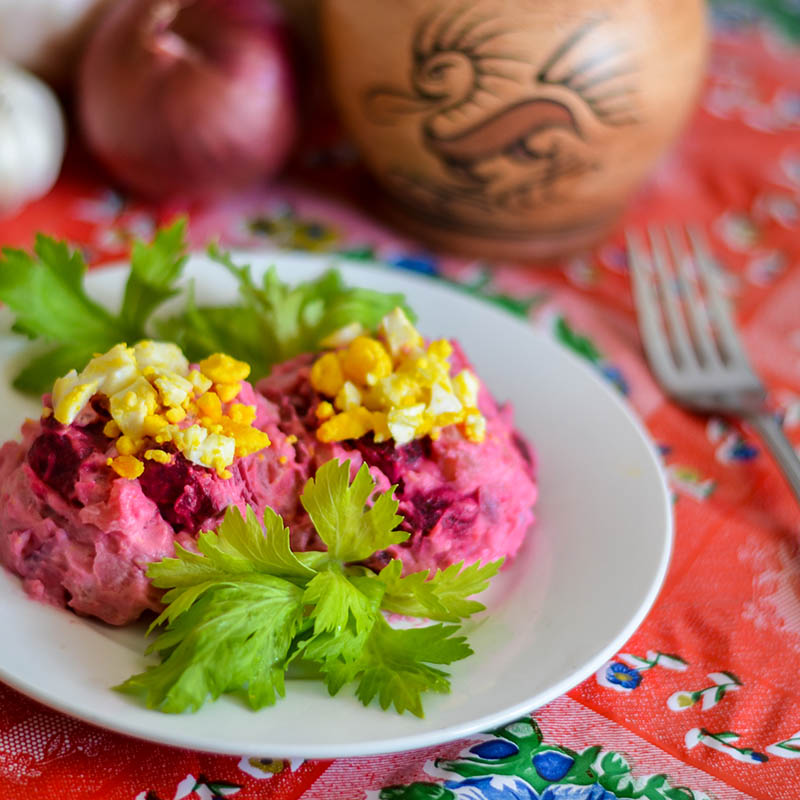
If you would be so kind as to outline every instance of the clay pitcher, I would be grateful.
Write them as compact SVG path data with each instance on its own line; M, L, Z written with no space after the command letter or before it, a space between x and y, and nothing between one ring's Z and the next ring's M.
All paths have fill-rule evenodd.
M343 121L374 176L388 195L393 216L435 245L486 256L551 257L591 244L614 224L629 197L680 130L695 99L704 64L707 34L703 0L398 0L367 3L362 0L322 0L322 26L329 80Z

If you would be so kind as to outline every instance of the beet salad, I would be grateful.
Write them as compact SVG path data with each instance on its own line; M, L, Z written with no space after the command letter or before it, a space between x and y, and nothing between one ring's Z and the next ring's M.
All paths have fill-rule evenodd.
M36 599L120 626L135 620L146 610L162 610L161 593L145 576L149 564L174 554L176 543L192 551L199 532L217 527L227 507L252 508L259 517L268 506L284 518L294 550L325 549L299 500L304 484L328 460L349 461L352 475L366 463L380 493L394 486L408 540L375 554L366 565L378 570L394 558L402 559L404 573L515 555L532 521L536 491L532 450L513 426L511 408L497 405L455 341L425 342L399 308L384 318L375 337L353 324L326 338L324 352L304 354L278 365L254 387L248 381L250 366L220 352L192 365L175 344L145 340L131 347L120 344L56 381L50 394L44 395L41 419L24 423L20 442L8 442L0 448L0 562L22 579L25 590Z

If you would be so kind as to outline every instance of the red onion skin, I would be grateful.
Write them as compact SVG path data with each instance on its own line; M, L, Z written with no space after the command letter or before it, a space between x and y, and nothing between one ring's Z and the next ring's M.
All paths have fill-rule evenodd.
M237 190L273 175L287 159L297 128L294 80L290 68L287 35L279 9L266 0L118 0L101 22L87 48L80 69L78 91L80 123L88 145L116 179L132 190L154 199L195 200Z

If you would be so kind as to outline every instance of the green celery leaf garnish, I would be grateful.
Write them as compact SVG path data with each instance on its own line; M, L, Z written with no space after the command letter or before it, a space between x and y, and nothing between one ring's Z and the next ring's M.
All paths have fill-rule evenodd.
M429 664L448 664L471 655L472 651L463 636L454 636L458 626L436 625L411 629L393 629L382 617L377 620L358 660L348 662L343 660L325 661L321 667L330 693L335 695L344 684L358 680L356 694L365 706L377 696L383 710L393 704L399 713L407 710L419 717L424 717L421 695L426 691L449 692L450 685L447 673Z
M83 290L82 279L87 267L80 253L69 249L66 244L40 234L36 236L33 255L21 250L4 247L0 264L0 299L16 313L15 330L30 337L41 337L58 341L81 343L108 336L114 330L114 318L108 311L88 297Z
M396 514L398 503L393 496L393 488L388 492L378 496L371 508L365 510L365 505L375 486L366 464L362 464L353 483L349 483L349 475L334 459L321 466L315 476L307 481L301 500L317 531L333 558L346 562L365 560L375 552L406 540L410 534L396 529L403 518Z
M382 317L398 306L402 306L412 322L416 317L406 304L402 294L346 287L337 270L329 270L318 278L290 287L279 279L274 267L265 272L259 284L254 281L250 267L236 265L229 255L213 245L208 249L210 257L229 271L238 281L240 303L221 306L198 306L191 295L184 312L160 322L158 329L161 337L178 343L191 360L203 358L210 352L224 351L250 364L254 380L268 374L273 365L302 353L317 351L326 336L350 323L359 322L369 331L375 331Z
M427 572L401 577L402 565L396 559L378 574L357 563L408 536L400 530L393 489L372 498L376 487L364 464L350 483L350 464L333 460L323 465L305 487L302 500L328 552L293 553L289 533L274 510L266 509L262 526L250 508L244 516L234 507L229 508L217 530L199 535L198 554L176 545L176 556L150 565L147 573L157 587L165 589L165 610L151 626L162 630L148 650L161 654L162 662L129 679L118 689L145 697L147 706L171 713L197 709L209 698L225 693L242 694L253 709L272 704L283 694L286 669L293 661L313 667L333 695L351 681L364 705L377 698L382 707L423 715L422 696L426 691L448 692L448 673L433 665L449 664L472 653L456 625L434 625L406 630L390 627L383 614L388 611L456 622L484 608L468 596L483 589L500 564L447 567L426 581Z
M178 344L190 360L197 361L214 352L226 352L251 365L253 377L266 374L272 362L269 353L274 344L273 337L265 330L258 312L254 307L243 304L211 307L198 307L194 294L194 285L190 284L187 293L185 308L181 314L157 321L156 327L159 337Z
M359 658L379 614L383 588L380 581L363 577L347 576L333 568L320 573L308 584L303 600L310 606L309 619L313 624L313 635L302 643L302 657L320 663L339 658L352 662Z
M140 241L134 242L131 254L131 270L126 284L124 297L120 313L120 321L140 338L144 335L143 324L150 316L156 308L178 292L174 285L181 273L186 260L185 222L181 220L169 227L158 231L152 243L147 245Z
M443 570L437 570L431 577L426 569L401 578L402 564L394 559L379 574L386 587L383 604L386 610L409 616L422 616L441 621L456 622L463 617L467 617L484 609L483 604L468 598L485 590L491 578L497 574L503 562L502 558L485 565L476 562L465 567L461 563L451 565Z
M239 575L235 581L221 582L205 593L170 624L169 628L156 639L150 650L167 653L162 663L130 678L119 689L134 693L144 692L148 707L171 713L199 709L209 695L214 698L225 692L246 691L249 704L255 709L275 703L276 694L283 696L286 664L293 638L300 626L303 615L302 590L288 581L268 575Z
M380 603L380 598L363 591L341 571L329 569L318 573L309 581L304 594L303 600L311 609L309 616L314 621L314 633L335 632L348 626L352 622L357 632L369 631L375 620L375 613ZM370 582L377 585L376 581Z
M154 311L179 292L177 285L187 258L186 222L182 219L158 231L152 243L135 242L121 306L116 314L91 299L83 287L87 266L81 253L45 235L37 235L33 253L6 247L0 256L0 300L16 315L12 330L42 343L13 381L17 389L33 394L49 391L55 379L74 369L81 370L94 354L106 351L119 342L134 343L152 335L179 344L191 361L198 361L215 352L225 352L250 364L253 380L267 375L273 365L299 354L319 350L325 336L355 321L371 332L394 307L401 306L412 321L416 318L401 294L346 287L339 272L331 269L316 279L291 287L280 280L274 268L267 270L258 284L254 281L249 266L237 266L228 255L214 246L208 249L211 257L237 279L240 301L226 305L198 306L192 284L186 289L183 310L167 318L153 320Z
M134 342L147 337L145 326L152 311L175 293L172 286L179 276L185 259L185 221L181 220L158 232L152 244L135 243L123 302L118 314L113 314L88 296L83 285L87 267L81 253L47 236L37 235L32 254L19 249L4 248L0 260L0 299L15 315L13 330L30 338L43 340L49 348L34 357L15 379L14 386L23 391L37 393L48 391L56 378L73 368L81 370L96 352L104 352L121 341Z

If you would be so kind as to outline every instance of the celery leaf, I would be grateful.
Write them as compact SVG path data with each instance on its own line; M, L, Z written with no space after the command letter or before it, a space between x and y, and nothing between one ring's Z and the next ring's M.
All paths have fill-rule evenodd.
M383 607L391 612L412 616L422 616L441 621L455 622L485 609L481 603L470 598L486 589L490 579L496 575L503 563L503 558L485 565L478 562L465 566L461 563L451 565L430 575L427 570L401 577L402 563L394 559L378 575L386 586Z
M335 694L347 683L358 681L356 696L367 706L376 696L384 711L393 705L399 714L407 710L419 717L423 717L422 694L428 691L446 693L451 689L447 673L430 664L448 664L467 657L473 652L463 636L454 636L458 626L433 625L421 628L405 629L393 629L382 617L377 619L360 658L352 663L343 660L327 661L320 666L330 693Z
M176 292L174 288L186 258L185 221L179 220L172 225L159 231L151 245L137 242L133 246L132 265L127 279L123 303L118 313L114 314L89 296L84 287L87 265L80 251L71 249L64 243L38 233L32 253L12 248L4 248L0 257L0 299L15 315L13 330L30 338L41 340L47 347L43 352L32 355L28 363L14 379L14 386L22 391L37 393L49 391L55 379L72 369L81 370L96 352L105 352L119 342L134 342L147 337L147 324L153 311Z
M176 545L175 556L150 565L147 573L156 587L167 590L163 597L166 607L150 628L161 630L147 651L160 654L162 662L132 677L117 689L142 696L149 707L168 712L194 710L223 693L240 694L253 709L273 704L285 692L285 672L292 662L313 666L333 695L346 683L355 682L357 697L366 705L376 698L382 707L423 716L422 694L449 691L448 674L437 666L467 657L471 651L455 625L433 625L411 629L394 629L383 617L386 611L456 622L483 607L468 596L483 589L500 564L447 567L429 578L427 571L403 577L401 562L394 561L378 574L357 563L408 535L396 529L400 520L392 490L375 495L375 484L364 464L350 482L350 462L340 464L334 459L321 467L307 485L301 498L328 552L292 552L289 530L273 510L266 508L261 524L250 507L243 516L235 507L229 508L217 529L199 534L196 552Z
M347 287L338 271L330 269L316 278L291 286L280 280L274 267L265 271L259 283L254 279L250 265L238 266L229 255L213 244L209 249L209 256L228 271L238 282L239 302L234 304L198 306L190 293L185 310L158 323L159 335L179 344L190 359L198 360L215 351L223 351L250 363L254 380L267 375L272 366L302 353L319 351L321 339L348 324L358 321L366 330L374 331L383 317L399 305L413 321L416 317L406 304L402 294Z
M334 459L321 466L315 476L307 481L301 500L323 542L327 545L328 551L333 558L346 562L365 560L375 552L406 540L409 534L396 528L403 519L396 514L398 503L393 496L393 489L378 496L371 507L365 509L365 505L375 486L366 464L362 464L353 482L349 482L349 461L341 465Z

